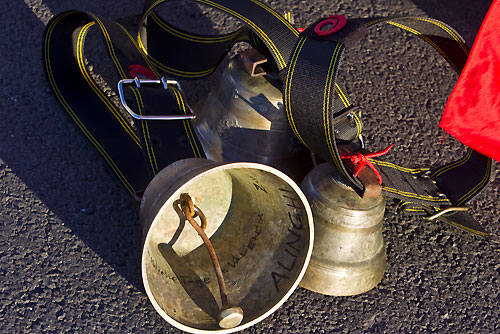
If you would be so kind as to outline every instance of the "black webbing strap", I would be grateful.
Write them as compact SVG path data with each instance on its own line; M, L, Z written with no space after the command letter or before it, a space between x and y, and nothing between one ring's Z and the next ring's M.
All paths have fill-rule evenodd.
M297 136L305 145L335 166L355 190L362 194L363 186L341 160L335 138L335 130L332 119L335 109L334 96L335 79L340 59L344 46L352 45L364 35L364 27L370 27L378 23L387 23L408 31L423 39L437 50L459 74L468 56L468 49L463 40L452 28L439 21L426 18L404 17L402 18L350 19L342 30L335 34L325 37L318 37L313 29L322 19L315 22L301 34L291 58L284 84L283 94L285 107L292 129ZM372 161L377 164L384 179L383 190L386 196L400 198L403 208L409 212L424 214L433 213L451 205L461 205L476 195L488 182L491 172L491 159L469 150L465 157L439 169L430 176L421 169L411 169L380 161ZM454 225L463 225L468 229L480 234L486 234L477 223L473 224L467 219ZM454 215L460 219L464 214ZM451 216L441 217L449 220Z
M134 195L144 190L152 176L171 162L187 157L204 157L203 153L189 121L136 121L135 131L120 112L99 88L86 69L83 53L86 33L97 26L103 37L120 79L128 78L129 65L139 65L149 69L159 78L161 74L185 78L200 78L211 74L222 58L234 43L244 40L256 47L266 45L266 51L275 61L277 70L286 74L283 84L283 96L286 113L293 131L302 143L338 168L355 190L361 193L364 187L343 164L336 144L359 142L362 126L360 111L354 107L336 81L336 74L343 49L357 42L364 34L367 28L378 23L387 23L414 33L430 44L460 73L467 58L468 49L459 35L444 23L426 18L392 18L349 20L345 28L335 35L319 38L314 33L314 27L320 20L304 31L300 36L290 23L271 9L256 0L240 1L223 1L195 0L225 12L239 19L248 26L232 33L218 36L206 36L185 32L164 22L153 10L166 0L146 1L144 14L139 23L138 44L120 24L98 18L94 14L71 11L58 15L47 26L44 41L44 53L47 75L54 92L69 114L103 156L127 189ZM383 188L386 195L401 199L401 205L406 211L432 213L450 205L461 205L472 198L486 185L491 173L491 160L470 150L463 158L439 169L428 178L423 170L408 169L386 162L376 161L386 181ZM188 114L189 109L181 93L176 87L170 87L166 92L148 87L129 87L127 91L128 103L140 115ZM461 212L452 216L464 216Z
M87 31L93 26L99 26L92 14L73 11L69 11L56 16L48 24L45 32L43 49L46 73L51 86L56 96L70 116L103 157L129 192L134 194L146 186L149 179L145 167L140 140L134 130L127 122L116 107L101 91L85 67L83 55L83 45Z
M141 47L148 55L158 68L173 76L190 78L203 77L212 73L222 58L234 43L243 39L254 45L259 43L254 37L263 42L274 59L278 69L281 70L285 68L299 34L295 28L286 20L269 7L256 0L239 1L223 0L195 0L196 2L207 5L220 10L240 20L249 29L240 29L232 33L218 36L205 36L187 32L172 26L161 19L154 13L154 9L169 0L148 0L145 5L144 14L140 21L138 39Z
M118 74L118 79L129 78L128 69L129 65L139 65L154 69L149 64L147 58L140 53L134 40L122 26L114 22L101 19L90 13L71 11L56 16L47 26L44 41L44 57L48 79L57 97L71 117L101 154L130 193L136 195L143 191L151 179L161 168L181 158L203 156L190 125L188 121L168 121L160 126L154 122L144 121L136 122L136 132L120 111L101 90L85 66L84 50L85 38L89 30L96 28L101 32L106 46ZM186 105L182 95L174 86L166 91L159 89L129 87L127 94L130 103L138 114L186 114ZM181 145L166 145L173 140Z
M129 66L138 65L151 70L158 78L164 73L174 77L197 78L211 74L222 58L236 42L244 40L255 46L266 45L279 70L284 69L298 34L291 24L271 9L257 1L210 1L202 0L198 2L221 10L241 20L247 26L229 34L217 36L206 36L189 33L173 27L159 18L153 11L159 5L167 1L146 1L144 14L141 19L137 43L120 24L100 18L90 13L71 11L56 16L47 25L44 37L44 56L49 82L57 97L71 117L101 154L130 193L136 195L143 191L153 176L170 163L188 157L205 157L189 121L135 121L135 130L114 104L101 90L86 68L84 52L85 38L90 29L99 29L118 75L117 80L129 78ZM127 105L140 115L183 115L190 111L181 92L173 86L166 91L157 88L126 86Z

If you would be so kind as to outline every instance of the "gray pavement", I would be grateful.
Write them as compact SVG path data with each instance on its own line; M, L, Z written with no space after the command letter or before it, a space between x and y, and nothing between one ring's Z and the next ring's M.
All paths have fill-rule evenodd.
M105 17L116 19L140 14L143 1L93 1L17 0L3 2L0 47L0 116L0 333L178 333L156 313L145 295L140 276L140 227L129 196L63 110L49 89L43 72L41 44L44 26L52 15L71 9L88 10ZM366 294L352 297L328 297L299 288L284 305L268 318L245 332L255 333L500 333L499 317L500 303L500 177L470 204L472 212L493 235L486 241L445 224L424 222L399 212L391 204L387 207L384 234L388 247L388 269L380 285ZM394 143L395 149L387 158L411 166L440 163L456 158L464 149L449 137L441 144L442 135L437 126L441 112L457 77L437 54L423 42L392 28L372 31L361 47L354 48L346 59L342 75L356 102L365 109L366 135L369 147L375 150ZM280 11L293 11L298 26L304 26L324 14L343 14L349 17L392 15L429 15L447 22L456 28L471 45L490 1L373 0L341 1L291 1L265 1ZM213 14L213 20L203 20L203 26L214 31L234 28L235 22L219 14ZM182 25L192 23L192 17L177 4L162 11L164 15L173 17ZM193 103L206 91L194 84L188 84L189 97ZM97 67L105 63L98 49L94 55ZM199 16L203 10L189 7Z

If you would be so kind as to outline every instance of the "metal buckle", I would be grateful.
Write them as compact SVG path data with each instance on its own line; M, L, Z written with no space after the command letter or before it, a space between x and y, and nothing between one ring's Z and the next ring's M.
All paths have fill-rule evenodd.
M423 218L425 220L430 221L435 219L447 213L451 212L464 211L468 211L468 208L466 207L448 207L443 209L442 209L431 215Z
M143 120L188 120L193 119L197 116L193 112L191 108L186 104L188 111L189 109L190 114L184 115L163 115L145 116L137 114L128 106L124 96L123 87L124 84L130 84L135 83L136 87L140 88L142 84L162 84L164 89L167 90L169 89L169 85L175 85L178 90L182 93L181 87L178 81L174 80L168 80L163 77L159 80L155 79L140 79L137 77L133 79L123 79L118 82L118 90L121 102L123 106L126 110L134 119Z

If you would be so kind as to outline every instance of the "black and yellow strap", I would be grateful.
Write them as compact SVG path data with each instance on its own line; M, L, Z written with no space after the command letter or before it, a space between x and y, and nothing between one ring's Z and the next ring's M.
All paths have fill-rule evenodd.
M119 109L101 89L86 68L84 50L86 35L93 29L97 30L103 37L108 52L117 73L116 81L128 77L128 66L139 65L150 68L157 73L146 57L140 52L135 41L123 27L117 23L100 18L90 13L70 11L54 17L49 23L45 32L43 49L46 73L50 84L55 94L70 116L103 157L129 192L135 195L141 193L155 174L165 166L174 161L183 158L203 155L189 123L185 121L167 122L161 126L145 121L137 121L134 129ZM130 87L127 93L129 103L140 114L171 113L172 115L186 113L186 104L182 95L174 88L168 90ZM170 145L167 141L173 141L182 144Z
M285 110L292 130L302 143L337 168L356 191L363 193L363 186L340 159L338 144L355 143L361 147L362 115L335 79L343 50L360 41L369 27L384 23L413 33L435 48L458 73L462 70L468 55L468 49L463 40L452 28L437 20L413 17L348 20L347 25L337 34L319 38L314 32L314 27L321 19L299 34L289 22L267 6L255 0L240 1L220 0L193 0L227 13L242 21L245 26L229 34L208 36L187 32L168 24L156 14L155 9L167 0L147 0L136 40L118 23L101 19L90 13L71 11L55 16L47 26L44 38L44 55L46 71L51 87L67 112L105 159L120 180L132 194L141 193L154 175L171 162L188 157L204 157L203 152L189 121L136 121L135 130L119 110L101 90L85 66L84 46L87 33L93 29L100 31L117 74L117 81L128 77L129 65L138 65L148 68L158 77L164 75L182 78L201 78L211 74L234 43L245 40L274 60L276 70L283 74L283 97ZM387 162L373 160L384 176L383 191L388 196L398 198L406 211L421 214L430 213L451 205L462 205L475 196L487 183L491 174L491 160L470 150L463 158L436 170L430 176L425 169L410 169ZM173 86L166 91L145 87L127 87L128 103L138 114L147 115L168 114L185 114L189 111L182 93ZM479 229L460 213L443 218L462 220L454 223L472 231Z
M146 168L142 153L142 146L136 133L109 99L99 90L97 85L87 72L83 60L83 45L86 33L92 28L101 26L94 18L92 14L73 11L69 11L56 16L48 24L45 32L43 49L46 73L50 84L56 96L70 116L103 157L129 192L135 194L148 183L148 175L144 172ZM144 173L136 173L139 169Z
M223 11L241 20L246 25L232 33L218 36L206 36L186 32L174 27L161 19L153 10L167 1L146 1L144 13L140 22L137 41L132 37L127 30L118 23L97 17L91 13L72 11L59 14L50 21L44 35L44 57L46 73L53 91L70 116L100 153L130 193L139 194L144 190L152 177L168 164L180 159L190 157L204 157L204 153L189 121L153 121L135 120L135 130L120 110L102 90L86 68L84 50L86 37L89 31L96 30L100 33L117 74L116 81L129 77L128 70L131 65L138 65L149 69L158 77L163 76L189 78L200 78L211 74L234 43L245 40L255 46L265 45L276 63L277 69L281 70L285 68L298 34L291 24L267 6L255 0L244 1L202 0L196 1ZM187 114L189 110L182 93L173 86L169 90L126 86L127 103L139 115Z
M394 26L410 32L421 38L433 47L449 62L453 69L459 73L465 64L469 51L464 41L456 31L438 20L415 17L355 19L348 20L346 26L339 32L327 37L318 37L314 32L314 28L322 19L315 22L300 35L291 58L284 84L283 96L285 108L292 129L296 135L305 145L335 166L355 190L362 194L363 186L344 165L340 158L335 135L333 116L338 110L333 100L340 97L335 91L335 79L341 55L345 48L357 42L364 34L367 28L383 23ZM476 195L487 183L491 174L491 159L470 150L463 158L439 169L430 176L421 169L409 169L387 162L371 160L378 166L384 180L383 191L386 196L397 198L404 203L403 208L409 212L423 214L431 212L428 208L441 208L453 205L462 205ZM463 225L458 221L454 224L484 234L479 225L470 223L470 218ZM464 212L453 216L463 219Z
M223 0L194 0L198 3L206 5L222 11L241 21L246 26L229 34L214 36L206 36L184 31L169 24L160 18L155 12L155 8L170 1L164 0L147 0L144 12L139 24L138 40L141 48L158 68L172 76L186 78L200 78L211 74L233 44L239 41L246 41L254 45L260 41L266 46L269 53L273 58L278 69L281 70L285 68L299 33L290 23L268 6L256 0L239 1Z

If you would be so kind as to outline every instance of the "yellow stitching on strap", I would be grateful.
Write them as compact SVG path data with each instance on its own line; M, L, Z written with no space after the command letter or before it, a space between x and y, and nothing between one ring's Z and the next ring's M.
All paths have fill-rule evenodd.
M83 27L80 32L77 39L76 54L77 52L77 61L81 72L90 87L99 98L111 112L121 125L127 133L140 148L141 146L139 139L137 135L133 130L128 123L121 114L116 108L107 98L98 87L87 71L83 59L83 42L87 33L88 29L96 23L90 22Z
M468 57L469 54L469 50L462 40L453 30L446 26L435 20L429 19L424 18L412 17L412 19L423 21L439 26L439 27L447 32L460 46L464 52Z
M347 108L350 104L350 103L347 98L343 91L342 91L340 87L336 82L335 84L337 89L339 93L339 94L342 98L344 104Z
M415 198L428 201L439 202L449 202L448 199L443 199L438 197L434 197L425 195L421 195L413 193L402 191L392 188L387 187L383 187L383 190L401 195L407 197Z
M352 113L355 120L355 121L357 128L357 132L356 137L357 139L360 135L362 131L362 124L359 118L356 114L357 113Z
M451 164L443 167L444 168L439 169L436 171L431 175L430 176L432 179L439 176L448 171L464 164L469 160L472 154L472 149L469 148L465 156Z
M331 59L328 71L325 85L323 107L323 121L326 139L330 154L336 166L339 171L343 171L334 149L334 145L332 141L330 120L329 113L331 86L333 78L335 65L342 45L338 43L335 49Z
M427 212L423 209L419 208L410 208L408 209L403 209L403 210L411 212Z
M183 121L187 136L190 137L190 143L195 157L197 157L201 158L202 156L198 147L197 144L195 135L193 133L190 122L189 120L184 120L186 121ZM177 88L172 88L176 97L179 108L181 108L184 114L187 114L187 112L185 104L182 96L180 92Z
M458 206L462 205L465 202L479 189L486 183L487 183L490 177L491 159L488 159L486 171L484 176L480 183L473 188L459 199L456 204Z
M307 39L307 37L301 37L295 48L292 56L290 62L289 68L289 72L287 76L284 88L285 92L284 96L287 102L285 103L287 116L292 129L297 138L301 141L302 144L309 148L309 147L302 138L299 133L294 122L293 117L291 110L291 97L290 99L291 91L291 87L293 75L295 68L296 63L301 50Z
M265 39L268 43L271 49L270 51L274 53L277 57L277 61L281 68L285 68L286 64L281 54L278 49L269 37L253 22L247 18L236 12L228 8L213 2L209 0L196 0L199 2L205 3L214 7L222 10L231 14L236 17L245 22L256 30L259 35Z
M195 157L199 157L197 155L198 146L197 148L195 139L191 137L193 135L191 131L190 126L190 125L187 120L183 120L182 122L185 130L186 135L190 144L190 146L192 150ZM181 107L181 103L182 97L180 97L180 94L176 88L172 88L173 92L178 104L179 109L183 110L183 111L186 115L186 111L183 103ZM198 153L199 155L199 150Z
M219 4L213 2L209 0L196 0L198 1L219 9L233 15L246 23L255 29L260 36L268 42L271 52L275 54L277 58L278 65L284 68L286 67L286 63L285 63L281 54L270 38L253 22L247 18L236 12L230 9ZM148 15L153 9L156 5L161 3L166 0L158 0L151 5L145 13L143 17Z
M399 166L389 162L372 159L368 160L377 165L393 168L399 170L403 172L407 172L413 174L417 174L429 170L429 168L421 167L423 168L408 168Z
M239 28L234 32L226 35L218 36L197 36L188 34L175 29L171 26L167 25L155 12L152 12L150 16L157 25L172 35L182 39L197 43L216 43L229 41L233 39L239 34L241 33L244 28Z
M98 17L92 15L92 16L96 22L97 22L101 29L104 35L105 39L105 40L108 46L108 50L110 51L110 55L122 79L128 78L127 77L116 56L112 42L108 33L103 23L102 22Z
M140 121L142 130L144 136L146 148L148 155L149 160L153 174L156 175L159 171L156 159L154 154L153 147L148 144L151 142L149 130L148 126L147 121ZM142 110L144 106L141 95L139 91L136 87L130 87L133 92L136 99L139 110L139 114L142 115Z
M169 74L181 77L192 78L202 77L210 74L215 71L216 67L210 68L210 69L198 72L190 72L179 70L169 67L168 67L148 54L140 38L140 33L138 37L138 42L140 50L146 55L148 60L161 70Z
M455 226L470 232L481 236L487 236L490 234L481 231L475 230L473 229L458 223L443 216L442 216L438 218L441 220L442 220L447 223Z
M386 23L396 26L400 28L408 31L418 36L424 40L438 51L446 60L453 68L457 73L461 73L460 72L458 68L455 63L451 60L443 50L431 40L429 38L418 31L402 24L391 21L387 21Z
M292 26L290 22L285 19L284 18L269 7L260 2L255 0L250 0L254 3L258 5L263 8L277 18L298 38L299 34L297 30ZM292 13L288 12L288 17L291 18L291 14Z
M45 64L49 80L57 97L67 112L77 125L105 159L128 191L132 194L137 193L134 189L108 154L86 128L73 111L60 92L58 87L56 84L51 67L50 60L50 39L55 25L64 18L74 13L73 11L62 15L54 21L52 23L48 28L46 38L44 42L45 46Z

